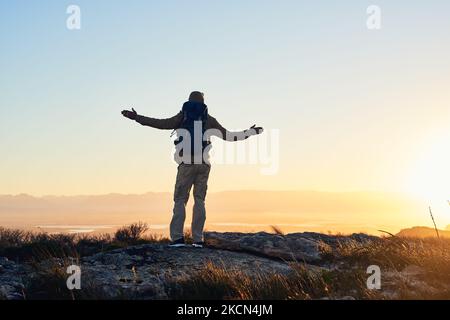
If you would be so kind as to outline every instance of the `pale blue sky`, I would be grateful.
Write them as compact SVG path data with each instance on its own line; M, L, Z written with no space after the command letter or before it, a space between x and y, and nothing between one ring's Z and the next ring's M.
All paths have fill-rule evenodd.
M0 193L63 194L163 191L171 191L176 167L170 160L171 143L168 132L159 132L127 122L119 113L123 106L134 106L139 113L156 117L170 116L178 112L191 89L205 91L210 111L223 125L232 129L246 128L255 123L281 132L280 172L274 176L262 176L258 166L215 166L211 181L211 190L264 189L368 190L405 191L409 181L415 181L416 158L427 153L427 146L448 133L450 92L450 1L346 1L342 3L327 1L135 1L23 1L0 0L0 178ZM366 7L375 3L382 8L382 30L369 32L366 27ZM82 29L77 31L66 30L66 8L70 3L81 6ZM428 159L420 170L432 165L432 159Z

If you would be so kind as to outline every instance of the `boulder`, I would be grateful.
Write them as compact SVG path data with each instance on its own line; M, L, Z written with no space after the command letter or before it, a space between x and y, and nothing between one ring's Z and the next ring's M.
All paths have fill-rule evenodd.
M354 234L350 236L338 236L309 232L286 234L288 235L273 234L262 232L252 234L231 232L227 233L207 232L205 235L205 242L209 247L218 249L250 253L271 258L292 261L304 262L313 264L317 264L321 262L321 253L326 249L335 249L339 243L350 242L352 241L362 243L379 240L378 237L361 234Z
M284 236L276 234L271 234L263 232L253 234L233 233L225 233L209 232L205 234L205 241L208 246L212 248L232 251L236 251L250 253L271 258L289 261L294 261L310 263L315 263L321 260L320 244L317 240L293 234Z

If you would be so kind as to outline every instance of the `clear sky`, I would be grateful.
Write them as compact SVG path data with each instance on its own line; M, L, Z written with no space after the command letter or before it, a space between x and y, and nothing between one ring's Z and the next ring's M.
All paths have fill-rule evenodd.
M142 127L121 117L122 107L133 106L139 113L155 117L167 117L177 114L191 89L205 92L210 112L228 129L243 129L255 124L280 131L279 173L271 176L262 175L258 165L215 165L209 186L212 191L245 189L298 190L307 189L337 191L362 190L395 191L415 191L427 194L450 193L449 153L450 129L450 1L298 1L233 0L229 1L124 1L98 0L49 1L0 0L0 194L97 194L113 192L130 193L172 190L177 166L170 161L172 144L167 132ZM66 27L66 7L75 3L81 7L81 30L69 31ZM382 30L367 30L367 6L375 3L382 9ZM262 136L246 143L257 143Z

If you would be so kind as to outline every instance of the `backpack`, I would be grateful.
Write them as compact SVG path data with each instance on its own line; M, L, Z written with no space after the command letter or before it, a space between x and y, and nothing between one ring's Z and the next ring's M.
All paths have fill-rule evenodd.
M206 105L202 103L196 102L185 102L182 108L183 119L180 125L179 129L183 129L188 131L191 137L190 144L191 155L194 156L196 152L201 150L202 154L206 148L210 145L210 141L204 141L203 139L206 128L208 117L208 109ZM197 121L201 121L201 134L196 133L199 136L195 136L195 124ZM181 136L173 142L177 145L182 142L184 137ZM195 146L199 144L201 145L201 149L196 150Z

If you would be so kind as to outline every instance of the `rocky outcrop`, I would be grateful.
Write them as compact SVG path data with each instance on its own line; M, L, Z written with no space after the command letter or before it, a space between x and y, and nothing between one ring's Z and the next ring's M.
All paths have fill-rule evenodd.
M9 260L5 257L0 257L0 300L22 300L24 297L23 289L24 289L23 281L23 277L25 274L23 267Z
M300 233L284 235L280 235L265 233L248 234L240 233L222 233L210 232L205 234L205 240L207 247L203 249L187 248L171 248L161 244L151 244L131 247L97 254L83 259L82 264L83 277L102 291L106 298L117 298L123 295L140 299L167 299L168 283L188 278L210 262L228 269L235 269L251 274L257 271L261 273L270 273L287 274L293 270L287 262L292 261L304 262L311 269L317 269L320 265L323 246L335 247L341 241L372 241L377 238L363 235L355 235L338 239L334 236L330 236L312 233Z
M299 237L283 236L275 234L271 234L263 232L254 234L228 233L222 233L210 232L205 235L205 241L207 245L218 249L243 252L255 254L268 257L291 261L293 260L309 262L316 262L320 260L319 242L303 237Z
M332 249L336 247L339 242L346 242L351 241L362 242L375 241L379 238L362 234L354 234L348 237L342 237L322 234L309 232L303 233L296 233L284 235L274 234L263 232L253 234L237 233L225 233L209 232L205 234L205 241L208 246L218 249L243 252L255 254L267 257L289 261L296 261L310 263L319 263L321 259L321 252L325 249Z
M187 278L202 268L206 263L211 262L217 265L222 265L228 269L235 269L250 273L257 269L262 272L288 273L290 269L288 265L282 262L237 252L231 252L207 248L201 249L189 248L169 248L165 245L153 244L132 247L99 254L83 259L82 264L83 275L98 288L103 288L107 298L116 298L125 293L129 297L135 297L141 299L167 299L167 283Z
M450 238L450 230L437 230L434 228L417 226L411 228L403 229L395 235L398 237L411 238L435 238L437 237L437 233L438 231L440 237L443 238Z
M101 299L169 299L171 284L190 278L210 262L229 270L236 269L251 276L255 274L274 273L286 275L293 271L288 262L296 261L305 263L306 268L314 270L328 267L322 258L323 249L334 250L340 242L352 241L362 243L379 240L379 238L356 233L350 237L326 235L316 233L272 234L262 232L253 234L207 232L205 238L207 247L203 249L188 248L170 248L163 244L147 244L98 253L81 259L77 264L81 267L82 277L82 293ZM60 259L47 260L40 263L37 267L26 264L18 264L0 256L0 299L26 299L27 290L23 288L39 279L43 275L52 277L52 273L45 273L59 267L57 285L65 289L65 285L67 261ZM45 297L40 293L31 297Z

